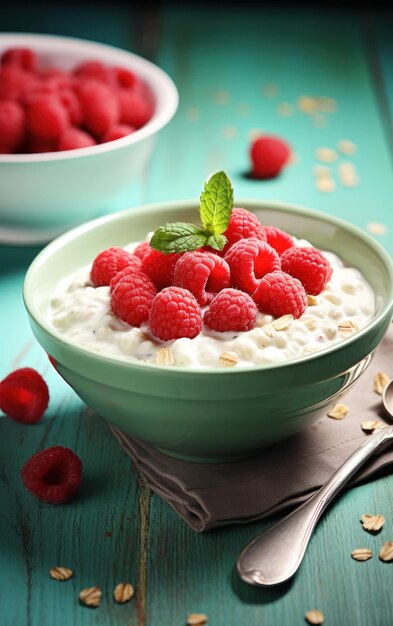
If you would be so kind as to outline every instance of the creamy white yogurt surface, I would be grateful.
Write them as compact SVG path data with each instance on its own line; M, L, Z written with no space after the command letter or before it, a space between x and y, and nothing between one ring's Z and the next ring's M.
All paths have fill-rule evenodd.
M109 287L93 287L90 278L90 265L62 279L57 286L50 304L49 319L54 328L72 342L100 354L131 361L135 359L156 363L157 351L167 346L173 355L175 365L190 368L223 367L228 360L225 355L230 354L237 367L278 363L318 351L341 341L366 324L372 318L375 311L375 300L373 290L360 272L354 268L346 267L336 255L330 252L324 252L333 269L332 278L321 293L316 298L316 304L308 307L300 319L285 320L284 329L276 330L272 324L274 317L258 313L255 329L245 332L216 332L203 327L202 333L193 339L183 338L168 342L158 341L145 324L140 328L132 328L114 315L110 305ZM297 240L296 245L302 246L311 244L303 240ZM125 248L131 251L138 244L131 244Z

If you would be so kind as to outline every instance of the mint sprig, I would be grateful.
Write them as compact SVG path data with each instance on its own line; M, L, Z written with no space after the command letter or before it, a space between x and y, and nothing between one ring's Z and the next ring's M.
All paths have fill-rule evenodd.
M201 194L200 215L202 227L182 222L168 223L158 228L151 239L150 246L155 249L167 253L177 253L194 250L204 246L208 246L219 251L223 250L227 241L223 234L228 226L233 206L233 189L230 180L224 171L220 171L215 174L207 181Z

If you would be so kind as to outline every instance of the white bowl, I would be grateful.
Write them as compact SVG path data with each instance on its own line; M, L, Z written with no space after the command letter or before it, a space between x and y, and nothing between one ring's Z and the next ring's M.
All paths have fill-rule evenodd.
M120 65L133 71L145 81L153 94L155 101L155 111L150 121L140 129L126 137L99 145L65 152L13 155L0 155L0 240L12 243L36 243L49 240L70 227L100 214L126 208L130 205L135 181L142 175L152 154L157 134L174 116L178 105L178 92L173 82L165 72L152 63L132 53L106 45L93 42L64 37L26 34L0 34L0 54L10 47L28 47L38 53L40 68L54 67L66 70L72 69L83 61L97 60L109 65Z

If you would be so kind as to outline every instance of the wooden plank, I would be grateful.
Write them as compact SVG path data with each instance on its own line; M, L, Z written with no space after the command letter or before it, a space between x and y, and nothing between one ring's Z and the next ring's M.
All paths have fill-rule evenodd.
M237 197L272 198L309 206L345 218L364 229L370 221L386 224L389 231L379 240L393 253L393 213L388 210L393 189L393 179L388 147L370 66L365 49L361 21L352 15L327 13L311 16L301 12L239 12L229 9L222 12L187 10L168 13L163 25L159 62L174 78L180 91L180 109L175 119L161 135L149 182L149 200L156 201L199 196L203 179L211 172L223 168L233 180ZM372 623L387 626L391 623L391 605L387 589L392 577L392 571L376 557L366 563L356 563L349 555L355 547L369 546L376 551L383 542L390 539L391 526L376 538L366 534L359 522L360 516L367 511L393 516L391 477L385 477L345 493L327 513L315 533L301 569L293 582L271 590L251 588L240 581L233 568L241 548L271 522L234 527L198 535L191 531L162 500L155 496L151 500L147 620L149 626L165 623L183 623L190 612L207 612L211 624L302 624L306 610L317 608L325 613L327 623L337 626L346 623L367 626ZM250 128L281 135L290 142L299 158L298 162L273 181L255 182L245 178ZM351 159L356 166L361 182L358 188L348 189L338 185L334 193L323 195L316 191L313 180L314 152L320 145L335 148L340 139L349 139L357 145L357 154ZM303 95L334 97L338 105L338 112L327 115L326 127L316 127L310 118L296 110L297 98ZM262 86L277 84L280 96L274 99L263 97ZM291 103L293 112L288 118L277 114L277 105L283 102ZM335 164L333 177L338 182Z

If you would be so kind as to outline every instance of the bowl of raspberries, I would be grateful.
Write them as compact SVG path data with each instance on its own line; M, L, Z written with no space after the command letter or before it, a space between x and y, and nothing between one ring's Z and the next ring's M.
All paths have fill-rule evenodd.
M33 243L48 240L72 226L110 211L129 208L135 185L152 154L158 132L170 121L177 109L178 95L175 85L167 74L154 64L130 52L94 42L55 36L24 34L0 34L0 186L2 190L0 201L0 239L17 243Z
M389 327L393 309L393 264L388 254L368 234L341 220L303 207L257 200L234 200L232 185L225 172L217 172L206 182L199 201L172 202L141 207L94 220L68 232L49 244L31 264L25 279L24 298L33 332L57 371L89 407L128 434L146 441L166 453L187 460L211 462L245 457L308 426L327 412L368 366L372 354Z

